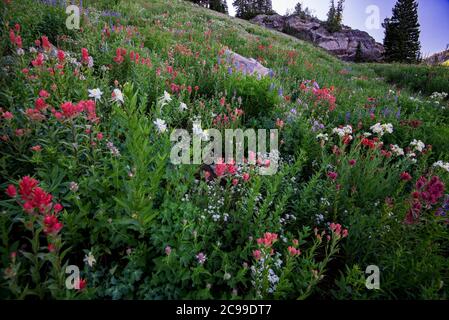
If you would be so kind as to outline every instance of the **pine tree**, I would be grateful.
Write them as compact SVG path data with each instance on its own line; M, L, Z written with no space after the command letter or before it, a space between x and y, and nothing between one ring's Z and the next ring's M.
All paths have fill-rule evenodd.
M420 51L421 47L419 39L420 35L420 25L418 21L418 4L416 0L398 0L393 10L393 16L389 19L385 19L383 25L385 29L384 47L385 49L385 60L391 62L418 63L421 59L421 55Z
M335 16L335 23L337 31L340 31L341 29L343 18L343 14L344 6L343 8L344 0L339 0L338 3Z
M199 5L210 9L216 11L224 13L228 13L228 9L226 0L190 0L190 1Z
M209 7L212 11L213 10L223 13L228 13L228 8L226 0L209 0Z
M236 17L244 19L248 19L247 18L250 14L249 9L248 0L234 0L233 5L236 9Z
M326 26L327 24L327 29L331 32L332 32L335 19L336 11L335 4L334 0L331 0L331 5L327 15L327 21Z
M298 2L295 6L295 14L301 15L303 11L302 7L302 3L300 2Z
M359 41L357 46L355 55L354 60L357 63L363 62L364 60L363 52L362 49L362 45L360 41Z
M236 9L236 16L240 18L249 20L260 14L268 14L268 15L273 13L272 4L272 0L234 0L233 5Z
M336 8L334 0L331 0L331 3L330 8L328 14L328 18L326 24L327 30L332 33L336 32L341 30L341 26L343 17L343 6L344 0L339 0Z

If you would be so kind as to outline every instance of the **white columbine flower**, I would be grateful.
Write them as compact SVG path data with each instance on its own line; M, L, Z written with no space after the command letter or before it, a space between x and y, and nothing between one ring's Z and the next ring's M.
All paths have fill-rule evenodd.
M188 109L187 105L185 103L181 102L179 108L180 111L183 111Z
M22 56L25 54L24 50L22 48L18 48L16 51L17 55Z
M121 104L124 103L124 98L122 93L120 89L117 88L113 90L112 96L112 100Z
M329 140L328 134L325 134L321 133L316 136L316 137L318 140L327 141Z
M163 133L167 130L167 126L165 121L161 119L157 118L159 119L155 119L157 120L153 122L156 126L158 131L160 132L158 133Z
M201 127L201 123L195 122L194 121L192 128L193 134L200 137L202 141L207 141L209 140L209 136L207 132L207 130L203 130Z
M159 101L161 104L163 106L172 101L172 99L170 95L167 91L164 91L164 95L159 99Z
M372 132L379 135L379 136L383 136L386 133L393 133L393 126L391 123L385 124L376 123L375 125L370 128Z
M91 267L93 267L93 266L96 262L96 260L92 253L93 252L89 252L89 254L85 256L83 261L86 263Z
M353 131L352 128L353 127L349 125L341 128L334 128L332 132L333 134L337 134L340 137L345 137L347 135L351 135Z
M415 151L422 152L425 148L426 146L422 141L414 139L411 143L410 146L411 144L412 148L413 146Z
M393 125L390 123L382 125L385 132L390 133L390 134L393 133Z
M88 89L89 95L90 98L94 98L95 100L96 101L100 100L103 94L103 92L98 88L94 89Z

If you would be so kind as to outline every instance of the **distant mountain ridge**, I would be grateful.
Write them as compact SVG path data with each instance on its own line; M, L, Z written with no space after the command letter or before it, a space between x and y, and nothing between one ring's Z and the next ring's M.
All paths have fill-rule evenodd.
M366 32L359 30L353 29L347 26L343 26L341 31L332 33L327 30L325 26L325 22L313 17L302 17L298 15L282 16L278 14L271 15L258 15L250 22L288 34L305 41L309 41L322 48L341 59L347 61L354 61L356 57L357 48L360 42L361 48L361 52L363 61L372 62L378 62L382 61L385 50L382 44L378 43Z

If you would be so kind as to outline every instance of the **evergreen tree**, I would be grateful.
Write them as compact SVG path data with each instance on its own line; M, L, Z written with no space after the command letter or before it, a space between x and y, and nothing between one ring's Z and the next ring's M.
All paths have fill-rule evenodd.
M199 5L210 9L216 11L224 13L228 13L228 9L226 0L190 0L190 1Z
M330 32L332 32L335 19L336 11L335 4L334 0L331 0L331 5L327 15L327 20L326 24L327 28Z
M358 63L365 61L364 60L364 58L362 49L362 45L360 41L359 41L357 46L354 61Z
M227 1L225 0L209 0L209 7L212 11L213 10L224 13L228 14L228 10Z
M303 13L302 4L301 2L298 2L295 7L295 14L301 15Z
M326 24L327 30L332 33L336 32L341 30L343 17L343 10L344 10L343 6L344 0L339 0L336 8L334 0L331 0L331 3L330 8L328 12L328 18Z
M236 17L244 19L248 19L247 18L250 14L250 8L248 4L248 0L234 0L233 5L236 9Z
M343 18L343 14L344 6L343 8L344 0L339 0L338 3L335 15L335 23L337 31L340 31L341 29Z
M389 19L385 19L383 25L385 29L384 47L385 49L385 60L391 62L418 63L421 59L421 55L420 51L421 47L419 39L420 35L420 25L418 21L418 4L416 0L398 0L393 10L393 16Z
M272 0L234 0L233 5L236 9L236 16L240 18L249 20L260 14L269 14L267 15L273 14L272 4Z

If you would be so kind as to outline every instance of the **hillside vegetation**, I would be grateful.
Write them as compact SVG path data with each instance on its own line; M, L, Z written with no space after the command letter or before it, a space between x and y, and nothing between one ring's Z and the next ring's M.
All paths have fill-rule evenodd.
M146 0L124 1L82 1L86 9L79 30L67 30L65 9L49 1L13 0L0 2L2 23L0 73L0 270L0 298L5 299L309 299L448 299L449 289L449 198L446 187L449 182L449 107L447 97L449 75L446 69L409 66L357 64L344 63L308 43L181 1ZM206 129L252 128L279 129L280 154L259 155L257 164L176 165L171 163L170 130L183 127L191 132L193 123L200 118L202 129L195 126L194 134L207 135ZM273 72L261 78L226 57L227 49L249 58L254 58ZM372 264L380 269L380 288L367 290L365 269ZM66 286L66 266L78 266L81 278L74 289ZM259 175L259 169L274 160L280 157L278 174L270 176Z

